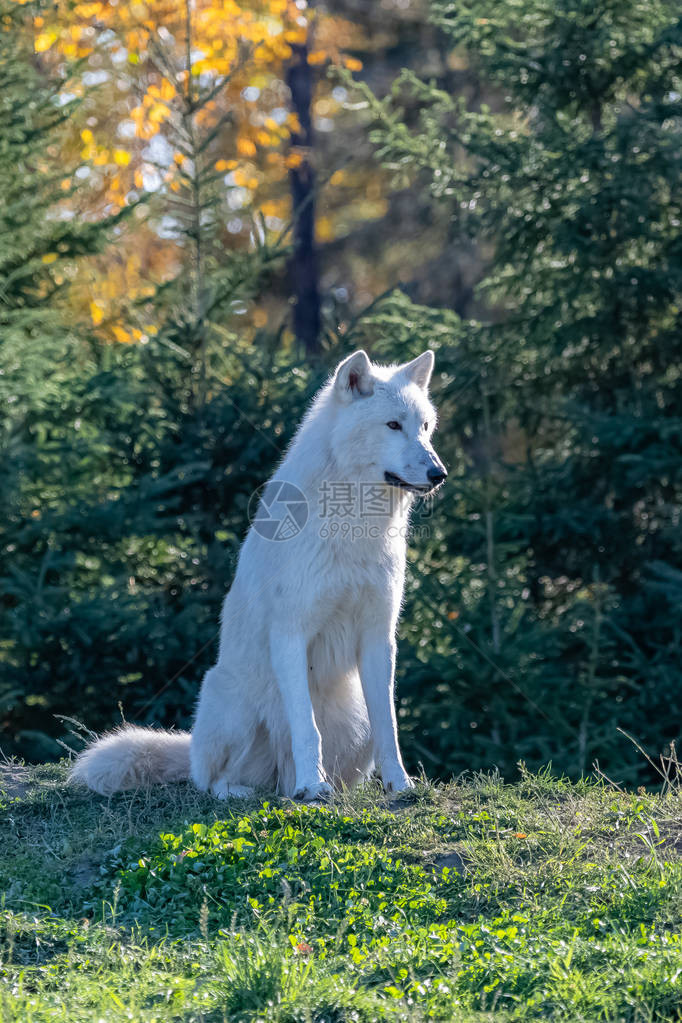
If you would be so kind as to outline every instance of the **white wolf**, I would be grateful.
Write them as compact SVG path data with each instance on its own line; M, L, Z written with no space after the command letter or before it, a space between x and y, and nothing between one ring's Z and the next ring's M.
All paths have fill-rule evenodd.
M429 493L443 482L447 474L431 443L437 413L426 395L435 357L430 350L403 366L374 366L362 350L342 361L331 379L316 397L282 461L242 547L234 582L223 604L218 661L203 678L192 734L126 726L99 739L79 756L71 776L103 794L152 782L191 778L198 788L219 797L246 796L256 785L305 801L326 797L334 784L354 785L376 768L386 790L399 791L412 787L399 751L394 703L395 632L404 585L407 522L413 495ZM267 529L277 508L268 496L277 495L292 514L287 538L271 539ZM332 488L352 524L332 520L335 509L320 498L324 487Z

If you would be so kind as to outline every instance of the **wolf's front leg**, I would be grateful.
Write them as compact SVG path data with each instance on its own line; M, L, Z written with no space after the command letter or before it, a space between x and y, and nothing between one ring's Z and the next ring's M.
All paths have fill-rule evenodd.
M394 700L395 641L386 628L366 630L361 637L360 648L360 675L370 722L376 765L386 791L402 791L413 787L413 783L405 771L399 748Z
M315 721L308 683L307 658L307 643L304 634L288 631L279 627L272 627L270 634L271 659L290 733L295 773L294 793L286 793L296 799L309 800L323 798L331 793L331 786L326 782L322 765L321 737Z

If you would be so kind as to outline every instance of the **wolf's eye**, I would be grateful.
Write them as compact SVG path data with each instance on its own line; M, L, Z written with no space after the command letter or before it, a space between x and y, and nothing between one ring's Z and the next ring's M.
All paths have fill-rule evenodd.
M429 425L428 421L427 421L423 423L423 429L428 431Z
M402 430L402 426L399 422L395 421L390 421L386 424L390 429L395 430Z

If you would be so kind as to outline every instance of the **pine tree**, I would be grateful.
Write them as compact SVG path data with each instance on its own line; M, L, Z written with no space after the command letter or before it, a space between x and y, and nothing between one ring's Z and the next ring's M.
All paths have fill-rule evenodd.
M11 716L30 690L33 659L30 642L44 618L43 594L59 556L53 549L48 521L69 473L64 457L64 437L79 427L69 386L78 367L87 363L87 351L79 345L60 314L60 296L75 259L100 247L104 229L101 225L79 223L59 215L65 169L55 158L74 101L60 92L64 82L43 75L32 52L31 6L2 1L0 5L0 405L2 412L0 419L0 740L3 744ZM32 725L24 720L20 726L27 735Z
M65 325L60 315L58 279L77 272L77 260L106 238L106 225L60 220L57 200L65 169L50 177L66 111L55 99L54 90L32 68L32 55L14 44L25 37L18 22L0 61L8 117L6 135L0 134L4 165L3 185L16 203L8 201L3 222L7 302L1 379L14 408L3 438L0 591L4 609L0 637L0 743L4 751L38 759L61 752L54 739L69 737L55 715L75 716L97 730L120 721L119 702L130 720L188 725L202 672L214 657L220 607L246 526L249 499L276 464L310 389L308 377L282 349L279 334L257 333L254 346L239 325L252 297L266 287L273 268L288 255L282 245L266 246L255 219L250 249L232 252L223 247L226 197L223 173L216 170L215 135L205 113L216 93L193 75L186 76L186 92L179 98L174 143L183 154L175 191L149 199L149 221L155 228L172 222L181 258L174 278L129 311L130 323L118 328L131 340L138 315L156 325L156 333L135 344L110 344L97 338L90 324ZM27 197L15 167L27 167Z
M433 0L431 17L453 47L463 47L499 96L499 112L478 108L411 74L402 74L386 103L364 93L376 116L374 139L385 165L420 182L455 232L472 235L492 249L483 295L491 312L487 321L463 324L450 314L422 311L395 299L376 320L410 345L412 337L441 339L439 365L446 375L441 421L458 442L450 451L455 477L435 519L431 559L437 582L419 581L407 633L436 642L437 656L427 664L409 663L407 681L414 757L431 755L442 772L497 763L509 773L517 757L580 774L597 758L603 766L632 781L639 768L616 726L624 727L655 749L680 736L680 606L682 447L678 368L682 359L680 193L682 92L679 65L682 27L677 6L666 0L589 4L584 0L486 3Z
M4 1L0 7L0 279L3 285L0 306L0 340L3 371L0 380L0 399L3 408L2 441L7 445L14 429L24 416L26 405L40 388L56 389L59 377L59 364L68 354L68 335L62 324L55 325L54 307L64 282L64 263L93 248L95 231L59 217L57 209L64 171L53 158L73 102L59 103L60 84L43 79L35 65L28 29L29 9Z

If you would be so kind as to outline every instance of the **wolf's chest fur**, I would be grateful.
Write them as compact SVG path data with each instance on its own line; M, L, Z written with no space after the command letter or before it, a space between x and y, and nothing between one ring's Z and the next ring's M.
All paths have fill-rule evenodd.
M405 544L382 536L381 542L360 540L332 545L320 545L319 551L308 551L308 558L301 558L301 573L305 575L305 580L301 579L304 597L307 604L307 620L310 633L333 632L341 622L345 628L358 630L378 610L378 606L394 601L396 591L402 591L405 563Z

